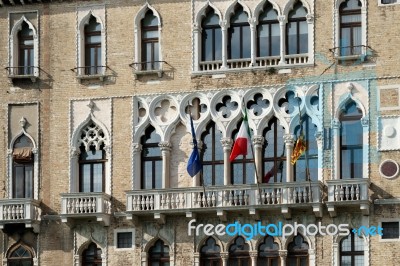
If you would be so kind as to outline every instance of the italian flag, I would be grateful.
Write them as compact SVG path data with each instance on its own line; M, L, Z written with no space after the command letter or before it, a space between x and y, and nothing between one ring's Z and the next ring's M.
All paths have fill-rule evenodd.
M234 144L232 151L230 155L230 161L232 162L237 156L242 155L244 156L248 154L247 153L248 146L250 139L249 129L247 117L246 109L244 109L243 114L243 120L240 128L235 141Z

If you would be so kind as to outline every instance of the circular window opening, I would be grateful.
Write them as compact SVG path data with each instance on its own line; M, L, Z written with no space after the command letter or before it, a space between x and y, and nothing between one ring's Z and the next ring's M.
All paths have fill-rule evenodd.
M399 173L399 167L398 163L392 160L389 159L382 162L379 167L380 174L384 177L390 179L397 177Z

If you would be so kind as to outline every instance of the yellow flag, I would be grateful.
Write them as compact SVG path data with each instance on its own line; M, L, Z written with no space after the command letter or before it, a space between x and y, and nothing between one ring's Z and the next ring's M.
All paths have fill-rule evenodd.
M302 134L301 133L299 137L296 141L295 147L292 154L291 159L291 164L294 165L298 159L306 150L306 144L305 142Z

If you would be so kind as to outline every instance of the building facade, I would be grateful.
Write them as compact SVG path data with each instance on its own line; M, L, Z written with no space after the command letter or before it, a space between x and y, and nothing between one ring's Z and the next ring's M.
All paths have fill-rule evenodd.
M380 265L399 265L400 192L399 169L400 95L399 40L396 20L400 14L400 3L395 0L329 0L144 1L110 0L94 1L0 0L0 64L4 69L0 74L1 124L0 181L0 249L3 265L224 265ZM230 161L232 147L244 118L246 112L252 145L247 154ZM196 142L202 163L202 170L192 178L187 171L187 164ZM291 161L299 139L304 139L305 151L292 165ZM193 119L193 134L190 122L190 115Z

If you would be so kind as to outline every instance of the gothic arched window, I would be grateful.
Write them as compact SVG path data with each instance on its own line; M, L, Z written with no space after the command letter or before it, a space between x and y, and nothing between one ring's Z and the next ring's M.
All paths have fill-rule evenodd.
M273 8L271 4L267 4L264 8L259 17L259 22L257 28L257 57L280 56L280 27L279 23L277 19L277 12Z
M349 0L344 2L340 6L339 10L340 16L340 56L358 55L362 53L362 32L361 9L362 6L360 0Z
M21 29L18 33L18 45L19 49L18 54L18 75L29 75L33 74L34 58L34 50L33 31L26 22L23 22Z
M14 143L13 152L13 171L12 176L13 180L12 197L15 198L33 198L34 176L34 160L32 151L33 145L32 141L25 135L21 135Z
M235 241L230 245L229 250L229 261L228 265L245 266L250 266L251 262L249 252L249 245L244 241L246 240L242 237L240 236L235 239Z
M84 31L85 37L85 75L91 75L102 74L102 53L101 30L101 24L97 22L95 17L91 16L88 23L85 27Z
M212 8L208 8L206 12L206 16L202 21L202 52L201 61L214 61L222 59L222 33L221 28L219 22L219 18Z
M23 245L19 244L13 249L7 259L7 265L10 266L32 266L33 264L33 255L31 251L26 247Z
M158 26L159 22L157 17L153 13L150 9L146 13L144 18L141 21L141 26L142 40L141 38L142 65L141 63L142 70L155 70L159 69L159 33Z
M202 179L205 186L214 185L224 185L224 178L223 180L224 173L224 157L223 148L221 143L222 135L221 131L219 131L214 122L210 122L207 126L205 131L202 135L202 145L201 154L203 169L202 173L203 177Z
M201 248L200 253L200 266L221 266L222 264L221 260L220 253L221 250L219 245L217 245L215 239L211 237L209 237Z
M250 58L251 54L251 35L250 26L248 20L248 16L244 10L242 6L238 5L235 9L235 13L230 20L230 27L228 31L228 58L231 59Z
M340 265L347 265L351 266L364 265L364 246L363 239L356 235L357 234L350 233L349 235L340 241Z
M307 11L299 0L295 5L292 11L289 13L287 26L286 29L286 44L287 42L286 49L288 55L295 54L299 54L308 53L308 25L306 19Z
M279 248L278 243L274 242L274 238L271 236L266 236L263 241L263 242L260 243L258 250L258 265L272 266L276 266L280 265Z
M102 264L102 259L101 254L102 256L102 252L101 248L98 248L96 244L92 242L92 243L89 244L88 248L83 251L82 256L82 266L101 266Z
M304 238L300 235L296 235L293 240L288 246L287 265L290 266L301 266L308 265L308 251L309 247L308 243L304 241Z
M141 181L141 185L142 189L153 189L162 187L162 160L161 151L159 145L161 140L154 127L150 125L145 131L145 134L141 137L142 148L141 163L142 161Z
M159 239L155 243L149 250L148 254L149 258L148 261L148 265L161 266L169 266L170 264L169 250L169 246L165 245L163 241Z
M105 170L106 154L104 149L105 147L105 136L103 130L98 126L92 122L82 130L79 141L80 145L79 170L79 192L104 192L105 188L104 184L105 182Z
M363 176L362 168L363 160L363 130L361 122L362 112L354 101L350 101L350 102L346 104L344 110L340 116L341 127L340 142L341 160L340 175L342 179L357 178L362 178Z

